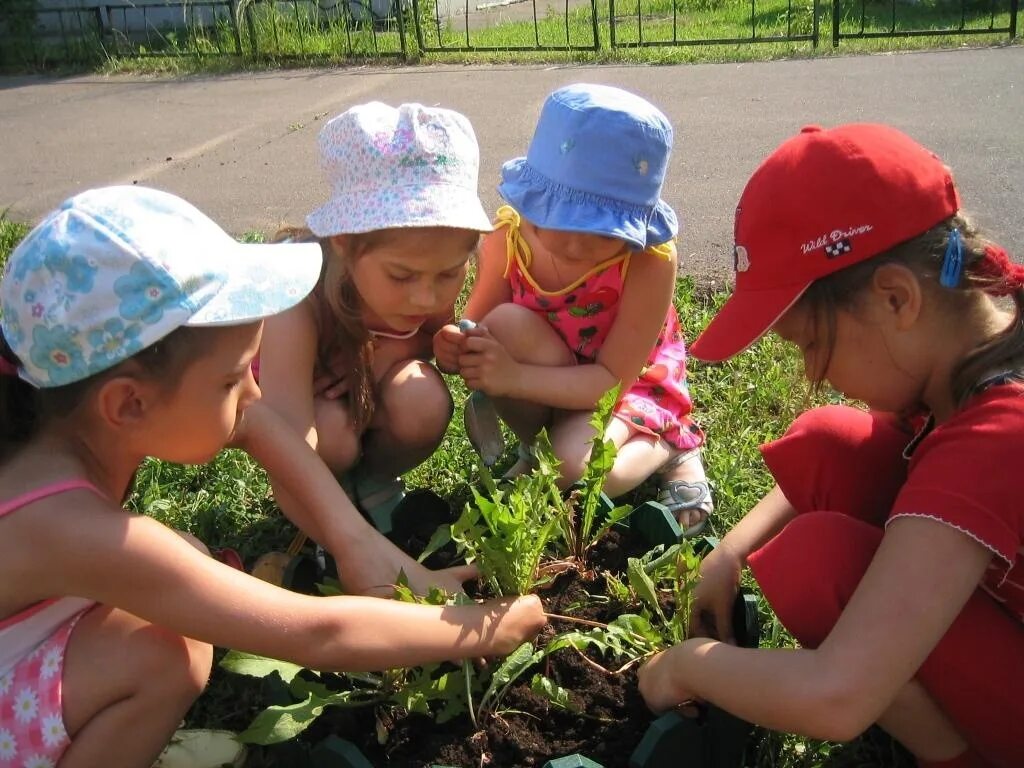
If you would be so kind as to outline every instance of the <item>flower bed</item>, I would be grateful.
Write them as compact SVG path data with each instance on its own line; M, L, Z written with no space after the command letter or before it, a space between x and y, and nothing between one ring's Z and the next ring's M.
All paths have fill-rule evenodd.
M536 592L543 598L550 622L538 639L485 668L450 663L370 675L316 673L293 665L231 653L222 664L235 672L268 677L273 705L257 717L243 737L257 743L281 745L267 752L280 765L326 768L364 766L531 766L557 768L576 766L655 768L679 763L680 749L700 760L686 765L739 766L749 726L711 708L694 720L653 718L637 691L636 669L648 656L683 640L702 542L678 541L679 527L663 508L649 502L636 510L614 506L600 491L614 456L612 445L596 441L583 480L566 494L558 492L556 464L543 437L537 449L538 467L532 474L499 486L483 471L480 488L455 523L441 526L426 546L431 552L443 548L471 558L480 566L482 595ZM423 548L425 516L412 515L395 521L394 538L415 549ZM756 605L741 596L737 604L738 629L756 624ZM441 594L416 599L400 585L399 599L440 602L451 598ZM607 418L610 399L598 410ZM604 433L600 415L594 425ZM756 631L746 642L757 644Z

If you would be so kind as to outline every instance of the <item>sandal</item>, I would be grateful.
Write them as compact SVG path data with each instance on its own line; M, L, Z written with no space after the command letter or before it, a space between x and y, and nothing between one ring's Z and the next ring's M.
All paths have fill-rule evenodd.
M708 480L694 480L668 479L664 477L667 472L678 467L687 461L699 455L699 449L681 452L665 463L658 472L659 477L657 502L664 506L678 519L681 512L696 510L703 512L703 519L682 531L682 538L691 538L700 535L706 526L713 510L712 489Z

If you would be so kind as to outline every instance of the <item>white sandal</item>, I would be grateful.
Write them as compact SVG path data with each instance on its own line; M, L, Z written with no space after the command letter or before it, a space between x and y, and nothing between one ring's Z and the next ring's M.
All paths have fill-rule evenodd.
M678 520L680 512L695 510L703 512L704 516L700 521L683 530L682 536L686 539L700 535L706 527L713 510L712 488L708 480L697 480L691 481L663 478L667 472L680 466L695 457L699 457L700 449L681 452L667 461L658 471L658 491L657 502L669 509Z

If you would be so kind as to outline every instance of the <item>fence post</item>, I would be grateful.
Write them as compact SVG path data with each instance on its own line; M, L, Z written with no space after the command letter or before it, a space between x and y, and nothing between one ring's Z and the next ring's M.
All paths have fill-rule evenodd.
M392 0L397 7L397 19L401 54L401 58L404 62L408 60L408 55L405 34L404 16L405 6L405 0Z
M1009 34L1009 38L1011 41L1015 39L1017 34L1017 16L1019 12L1019 0L1010 0L1010 13Z
M840 38L840 6L841 0L832 0L832 44L835 49L839 46Z
M423 33L419 9L419 0L411 0L412 4L415 29L418 47L421 53L427 50L425 43L425 38Z
M597 0L591 0L592 16L592 22L594 41L594 50L598 52L601 48L599 25ZM566 12L568 14L568 8Z
M242 57L242 46L240 29L238 24L239 6L237 0L230 0L229 5L229 10L231 17L231 23L233 35L235 42L237 56Z
M813 0L812 7L813 18L812 23L812 48L816 50L818 48L820 32L820 24L819 17L821 8L820 5L820 0Z
M610 47L614 49L616 46L615 0L609 0L609 23L610 43Z

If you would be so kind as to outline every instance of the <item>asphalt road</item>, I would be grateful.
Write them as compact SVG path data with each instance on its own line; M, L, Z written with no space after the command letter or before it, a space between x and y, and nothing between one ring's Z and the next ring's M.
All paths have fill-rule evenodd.
M684 226L680 242L683 270L717 282L730 274L732 213L744 182L763 156L806 123L889 122L935 150L954 168L967 210L1019 259L1024 256L1024 236L1019 217L1024 188L1024 47L1011 47L757 63L664 66L445 66L300 70L172 80L90 76L59 79L39 77L0 77L0 208L13 218L32 222L76 190L113 183L140 183L167 189L189 199L232 232L272 231L283 223L297 223L327 195L316 162L316 134L324 120L354 104L374 99L390 102L417 101L459 109L472 120L482 147L481 193L489 208L499 204L495 189L501 162L525 152L542 100L553 89L572 82L599 82L627 88L648 98L666 111L676 130L676 146L663 197L678 210Z

